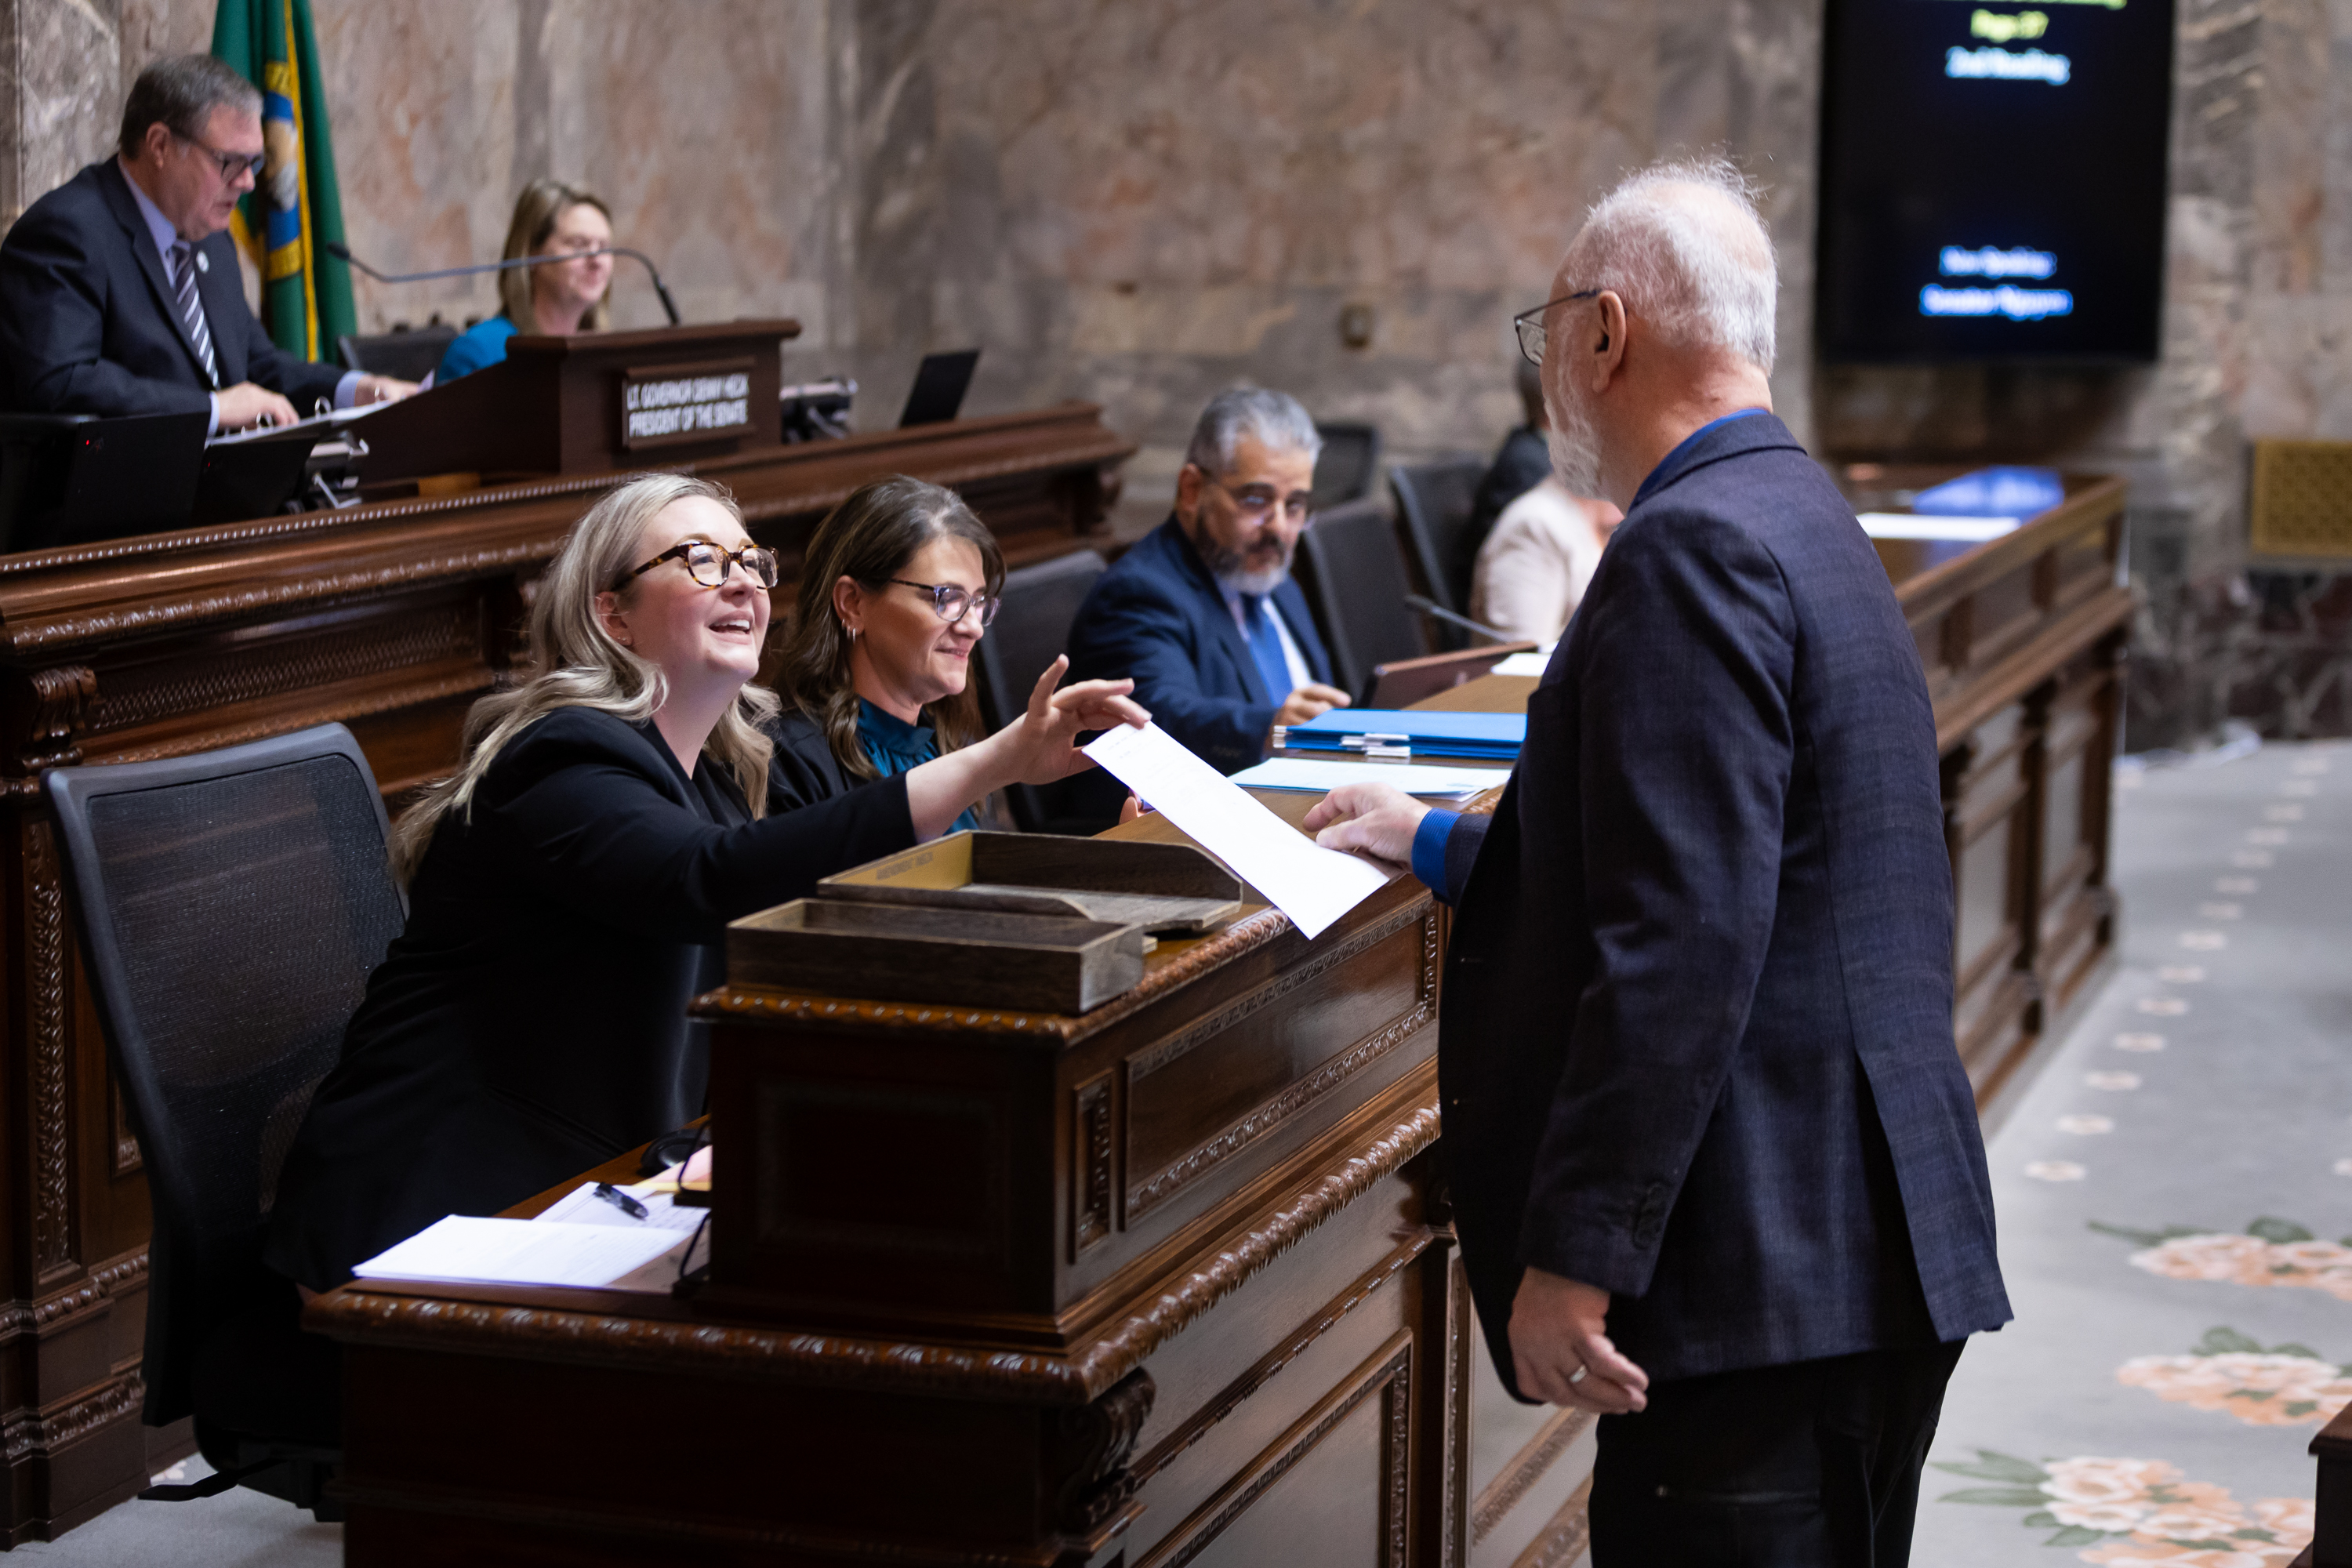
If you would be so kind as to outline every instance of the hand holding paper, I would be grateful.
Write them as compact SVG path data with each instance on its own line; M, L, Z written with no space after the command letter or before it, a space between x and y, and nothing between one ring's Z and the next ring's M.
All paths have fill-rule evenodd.
M1318 847L1154 724L1109 731L1084 748L1091 757L1282 910L1307 938L1313 939L1389 880L1389 874L1368 860Z

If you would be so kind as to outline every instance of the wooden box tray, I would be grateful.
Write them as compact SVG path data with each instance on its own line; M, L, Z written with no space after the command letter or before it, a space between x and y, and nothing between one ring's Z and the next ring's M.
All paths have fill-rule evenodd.
M1047 915L1135 925L1148 931L1203 932L1239 914L1243 891L1240 880L1212 858L1192 846L1043 835L973 832L951 836L820 880L818 897L863 902Z
M841 996L995 1007L1072 1015L1089 1010L1133 987L1142 977L1146 938L1141 925L968 908L932 908L822 898L800 900L731 922L728 931L729 981L735 985L765 985Z

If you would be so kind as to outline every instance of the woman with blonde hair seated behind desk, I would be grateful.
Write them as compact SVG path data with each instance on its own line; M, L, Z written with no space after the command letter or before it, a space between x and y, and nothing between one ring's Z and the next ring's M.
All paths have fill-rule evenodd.
M1064 665L1048 669L1015 723L946 755L789 812L770 797L773 695L751 684L769 625L776 555L753 542L727 491L686 475L651 475L620 485L576 524L543 580L530 625L535 664L517 687L480 700L468 717L458 773L431 788L394 829L394 869L409 889L410 913L348 1028L339 1066L320 1084L280 1176L267 1258L276 1270L313 1291L342 1284L355 1265L449 1214L490 1215L689 1120L703 1109L708 1049L685 1011L693 995L721 980L726 922L810 892L817 879L941 833L971 804L1015 782L1046 782L1092 763L1073 747L1078 731L1146 720L1121 680L1054 689Z
M995 539L954 492L908 477L889 477L862 486L824 520L805 547L793 623L783 640L778 683L783 710L772 730L778 745L772 786L799 802L829 799L869 780L903 772L970 742L980 727L970 668L973 651L996 615L1006 568ZM977 807L957 818L950 830L979 827L983 815Z
M1512 637L1549 645L1558 640L1580 603L1609 540L1623 515L1607 500L1574 496L1549 474L1505 508L1478 552L1474 571L1471 617Z
M498 272L500 312L468 328L449 344L435 374L435 384L442 384L505 359L509 339L520 333L562 336L606 330L609 319L608 300L615 258L608 253ZM607 250L613 243L610 209L596 195L551 178L530 184L518 199L501 258L506 260Z

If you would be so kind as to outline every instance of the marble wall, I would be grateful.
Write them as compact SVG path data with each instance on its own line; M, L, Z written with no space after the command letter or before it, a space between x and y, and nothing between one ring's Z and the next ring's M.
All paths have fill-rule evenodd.
M2118 469L2133 479L2134 564L2144 592L2138 735L2192 731L2252 701L2200 672L2206 638L2260 620L2244 584L2244 441L2251 436L2352 436L2352 0L2181 0L2164 358L2134 371L1822 370L1808 348L1822 0L315 0L352 247L389 271L495 257L517 186L541 173L581 181L613 202L621 237L653 253L691 318L789 313L805 323L787 372L857 374L867 423L891 417L922 351L981 344L975 411L1087 396L1140 443L1120 521L1139 528L1160 513L1191 418L1208 393L1240 377L1293 389L1321 416L1375 421L1396 458L1488 447L1516 416L1507 317L1538 301L1581 208L1624 167L1669 153L1727 149L1765 186L1785 279L1776 403L1825 457L2041 459ZM208 43L214 0L0 0L0 218L108 145L122 89L149 58ZM494 310L488 282L391 288L361 281L363 327ZM625 264L614 297L624 324L659 320L649 289ZM1342 342L1349 307L1371 321L1369 342Z

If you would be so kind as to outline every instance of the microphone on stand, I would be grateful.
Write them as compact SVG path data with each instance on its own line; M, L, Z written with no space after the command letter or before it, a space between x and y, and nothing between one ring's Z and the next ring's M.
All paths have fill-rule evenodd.
M670 325L681 324L680 313L652 260L643 253L633 248L611 247L587 251L519 258L493 263L476 264L401 275L385 275L354 257L344 244L328 241L322 247L326 253L383 284L404 284L561 263L604 255L614 255L632 258L646 268Z
M1403 598L1406 605L1417 611L1487 637L1498 644L1519 640L1512 635L1444 608L1423 595L1409 594Z

